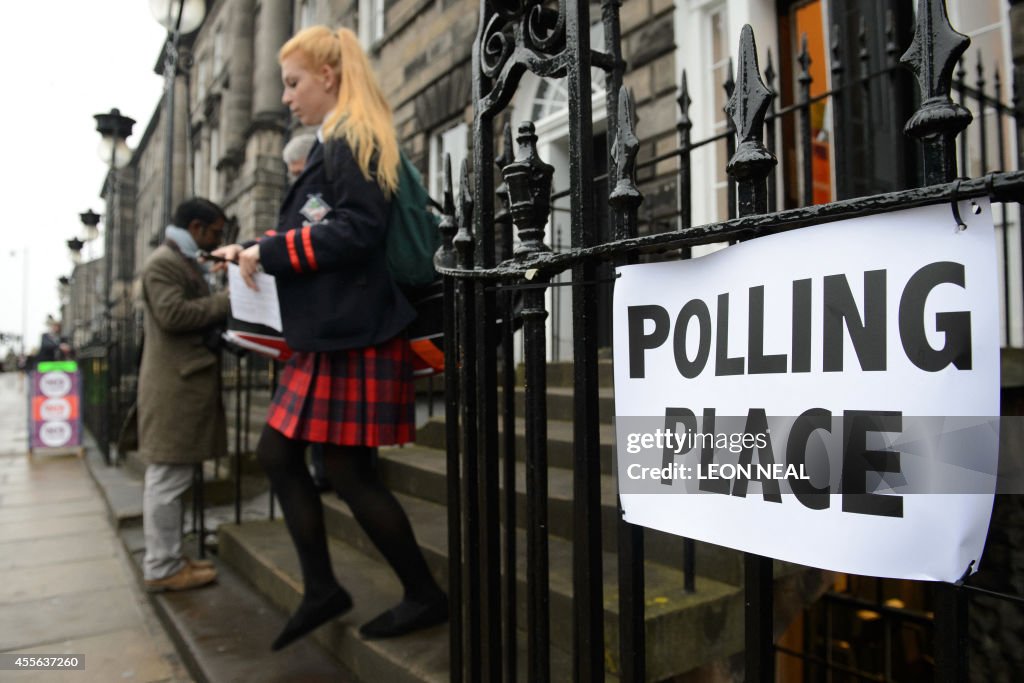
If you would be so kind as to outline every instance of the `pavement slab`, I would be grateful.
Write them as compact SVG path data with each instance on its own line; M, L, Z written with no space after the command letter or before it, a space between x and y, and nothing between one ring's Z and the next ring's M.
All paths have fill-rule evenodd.
M170 659L161 655L145 632L133 628L113 631L99 635L60 641L18 651L22 654L85 654L85 671L15 672L4 672L4 680L19 681L39 681L45 683L80 683L84 680L95 681L153 683L182 680Z
M30 571L20 568L0 571L0 604L8 605L28 600L36 600L80 593L125 585L128 580L120 558L114 555L104 558L59 563L35 567Z
M126 585L68 594L15 603L0 603L0 651L12 651L47 643L129 628L137 624L140 618L138 605L132 591Z
M68 536L61 536L46 538L31 538L15 541L11 541L0 544L0 571L16 568L29 568L104 557L117 556L118 544L108 530L104 529Z
M90 683L137 681L148 683L189 683L192 679L152 610L130 567L130 561L108 519L107 507L78 453L26 452L26 409L24 377L12 373L0 374L0 652L19 654L83 654L86 662L84 671L2 671L0 680Z

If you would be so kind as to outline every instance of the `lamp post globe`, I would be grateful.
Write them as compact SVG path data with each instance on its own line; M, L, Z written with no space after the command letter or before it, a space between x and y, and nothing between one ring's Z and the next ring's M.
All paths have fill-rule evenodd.
M176 33L183 35L190 33L200 26L205 16L206 8L205 0L150 0L150 11L154 18L171 34Z
M81 253L84 243L81 239L75 237L65 241L70 252L73 263L77 265L81 263L82 259Z
M96 122L96 129L101 135L101 140L98 152L101 160L117 169L122 168L127 165L131 158L131 151L125 140L131 135L135 120L120 113L119 109L113 108L110 112L94 115Z
M90 209L80 214L80 219L84 229L84 240L88 242L97 238L99 234L98 224L101 216Z

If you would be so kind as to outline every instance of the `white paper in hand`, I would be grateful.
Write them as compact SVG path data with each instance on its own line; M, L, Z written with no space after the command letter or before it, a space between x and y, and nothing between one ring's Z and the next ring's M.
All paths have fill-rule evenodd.
M244 281L236 264L229 264L228 276L232 317L239 320L268 326L280 332L283 331L274 277L265 273L255 273L254 279L258 287L258 291L249 288Z

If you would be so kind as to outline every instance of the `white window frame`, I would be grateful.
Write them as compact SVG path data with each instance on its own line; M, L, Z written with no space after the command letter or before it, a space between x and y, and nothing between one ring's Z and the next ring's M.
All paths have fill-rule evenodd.
M299 22L298 29L302 29L317 24L317 18L319 0L301 0L299 10L296 14Z
M224 66L224 34L222 25L218 25L215 29L213 44L213 77L217 78L220 74Z
M364 49L370 49L385 36L385 0L359 0L358 19L359 37Z
M469 126L464 121L460 121L442 128L430 135L430 145L428 175L428 187L431 197L438 201L443 201L444 183L444 162L445 154L449 154L451 158L452 184L454 194L458 194L461 177L461 167L463 160L467 160L469 148L468 144Z
M216 201L220 200L219 175L217 170L220 154L220 134L219 127L213 127L210 132L209 165L208 171L209 177L207 195L212 201Z

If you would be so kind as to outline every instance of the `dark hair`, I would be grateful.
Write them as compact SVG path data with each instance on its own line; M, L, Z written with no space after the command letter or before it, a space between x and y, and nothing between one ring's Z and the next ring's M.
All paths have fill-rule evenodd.
M198 197L194 197L186 200L177 206L172 219L173 224L181 228L187 229L192 220L198 220L206 226L220 220L227 220L225 213L218 205L207 199Z

